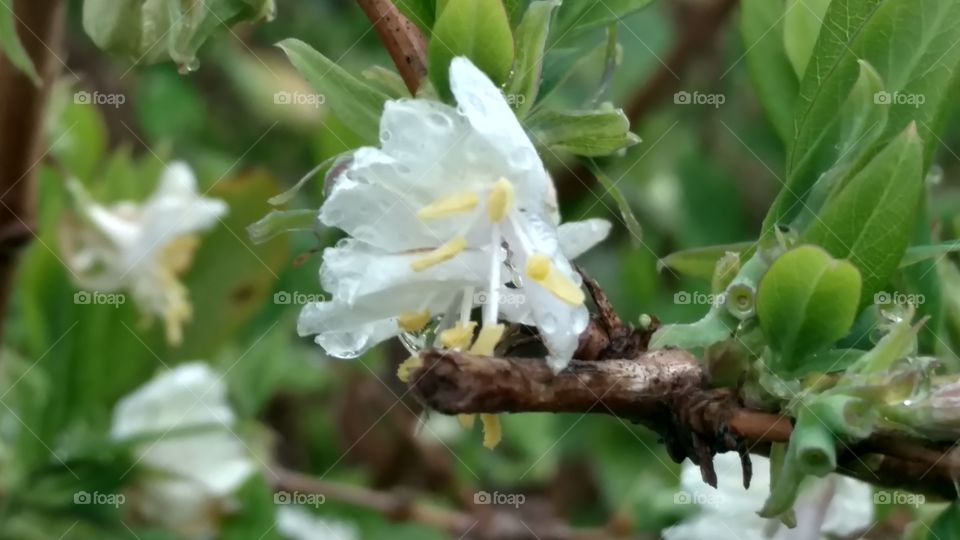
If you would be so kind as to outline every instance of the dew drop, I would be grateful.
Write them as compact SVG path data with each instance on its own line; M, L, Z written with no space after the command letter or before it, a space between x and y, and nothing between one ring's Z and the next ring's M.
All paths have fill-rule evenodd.
M198 70L200 64L198 58L194 58L189 61L178 65L178 73L181 75L186 75L190 73Z
M392 138L392 132L389 130L383 130L380 135L380 139L382 143L384 143L389 142Z
M557 317L552 313L546 313L539 322L539 328L541 332L548 334L555 332L557 328Z

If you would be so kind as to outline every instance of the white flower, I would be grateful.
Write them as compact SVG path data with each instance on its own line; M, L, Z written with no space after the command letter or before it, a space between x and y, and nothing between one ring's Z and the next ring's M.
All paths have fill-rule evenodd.
M75 179L69 184L76 197L84 223L76 230L72 227L64 227L63 234L66 260L80 287L103 292L125 290L129 292L143 313L149 317L156 315L164 320L168 342L177 345L182 339L182 324L191 318L192 311L186 288L177 277L188 269L199 240L197 233L211 228L227 211L227 205L221 200L204 197L198 194L194 175L186 163L172 163L164 172L156 190L143 204L125 201L106 207L93 200Z
M235 417L227 402L226 386L221 377L204 363L196 362L182 365L161 374L119 401L114 410L110 437L121 442L139 436L145 440L134 448L138 466L146 468L148 472L137 484L131 498L139 514L146 519L192 538L206 538L216 531L219 515L230 503L229 496L255 472L256 467L244 444L232 431Z
M450 66L451 87L458 104L456 108L435 101L410 99L387 102L380 122L381 148L360 148L334 179L333 187L319 214L321 223L345 230L351 238L325 251L321 282L335 300L306 306L298 322L300 335L312 335L334 357L354 357L381 341L405 331L419 330L437 315L450 314L446 322L457 323L440 343L449 347L468 347L472 335L466 319L472 306L483 305L483 326L472 351L490 355L503 330L498 320L536 325L548 348L554 369L562 369L575 351L579 335L589 322L580 278L568 261L604 239L611 225L602 219L559 225L555 189L535 149L502 94L484 74L465 58L456 58Z
M798 526L789 530L776 519L764 519L757 514L768 496L770 486L769 459L752 455L753 475L750 490L743 490L740 460L736 453L730 452L716 455L715 463L718 479L718 490L702 482L699 468L688 461L684 463L681 480L682 498L683 503L698 503L701 511L689 519L664 531L663 540L700 540L704 538L728 537L743 540L820 540L835 536L845 538L867 529L873 524L874 514L873 490L868 484L835 474L814 480L804 487L794 507Z
M361 537L355 525L343 521L320 517L303 508L282 506L277 509L276 521L278 532L289 540L357 540Z

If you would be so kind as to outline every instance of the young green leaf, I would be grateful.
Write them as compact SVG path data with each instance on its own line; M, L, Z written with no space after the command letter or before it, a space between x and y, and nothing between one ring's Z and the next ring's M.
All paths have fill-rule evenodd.
M848 262L831 258L827 252L815 246L804 245L787 252L776 260L760 282L757 301L757 313L763 333L775 355L769 366L774 373L794 372L807 356L823 351L847 334L856 317L861 287L861 276L856 267Z
M746 64L762 107L771 123L786 145L793 139L794 106L799 90L799 80L791 65L784 46L783 31L784 6L782 0L741 0L741 33L744 43Z
M453 57L466 56L496 83L500 84L507 80L514 58L514 43L510 22L501 0L448 0L437 18L428 47L429 78L441 96L450 98L449 77L449 67Z
M519 116L524 116L534 104L539 88L545 53L545 48L552 14L556 7L562 3L558 0L539 0L531 3L524 15L516 31L517 47L517 56L513 72L507 84L506 95L512 98L512 103Z
M621 109L603 108L595 110L554 110L544 109L531 116L526 124L531 133L531 137L538 146L588 157L607 155L640 142L639 137L629 131L630 122Z
M960 503L954 502L944 509L930 527L927 529L928 533L926 537L927 540L933 540L949 538L953 537L960 528Z
M379 121L387 95L356 78L334 62L302 41L294 39L287 39L278 44L288 57L296 69L305 77L315 90L325 96L326 102L334 114L368 143L375 143L379 138Z
M33 83L39 87L41 80L29 55L23 46L18 36L16 20L12 5L3 4L0 8L0 52L8 58L13 65L30 78Z
M908 247L900 263L899 268L906 268L921 262L933 259L939 259L950 253L960 252L960 241L954 241L937 244L916 246L912 246Z
M632 211L628 201L622 192L617 186L602 170L597 164L590 160L589 167L591 171L603 187L606 193L613 197L617 205L624 223L631 235L632 243L637 244L641 243L642 233L642 227Z
M740 254L742 259L747 259L753 254L756 242L749 241L743 242L689 249L673 253L659 260L657 264L658 271L668 268L680 274L710 281L713 277L717 263L726 253L731 252Z
M783 37L785 51L798 77L802 77L819 34L822 21L831 0L787 0L783 26Z
M923 132L925 163L938 140L928 131L940 129L960 58L960 48L954 46L960 39L960 26L954 23L960 16L960 3L953 0L927 0L919 7L915 0L834 0L827 10L820 35L801 85L795 120L796 129L787 164L788 185L778 197L764 225L764 230L769 231L778 223L785 223L800 206L803 196L820 175L830 168L844 142L830 134L846 106L844 100L858 80L858 63L862 60L875 67L885 86L870 102L876 107L887 109L888 119L884 129L867 153L875 152L914 121ZM866 160L854 159L861 164Z
M400 11L412 22L425 31L429 31L432 27L434 23L437 10L437 4L436 0L396 0L395 4Z
M863 278L861 306L871 302L874 294L885 285L901 261L909 242L923 188L922 163L922 143L913 124L874 158L836 194L832 197L804 235L804 241L820 245L835 257L846 258L860 270Z
M120 54L131 55L139 50L141 42L142 14L143 0L84 0L82 18L84 31L101 50L113 52Z
M585 31L602 27L614 22L618 22L650 4L653 0L606 0L602 2L574 1L564 2L559 11L555 28L550 40L556 42L566 37L570 37Z

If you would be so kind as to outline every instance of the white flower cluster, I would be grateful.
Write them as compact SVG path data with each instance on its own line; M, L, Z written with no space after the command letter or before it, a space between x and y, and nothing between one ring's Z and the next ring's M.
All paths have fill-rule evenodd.
M343 229L350 237L325 251L320 275L322 286L334 296L332 301L308 304L300 315L298 333L312 336L332 357L353 358L385 339L407 332L418 332L438 319L439 345L491 355L504 330L503 321L536 326L549 351L551 366L558 371L567 365L589 320L580 279L569 261L606 237L611 224L597 219L560 225L554 186L535 149L500 90L466 58L456 58L450 66L450 82L458 107L420 98L387 102L380 125L381 148L359 148L333 179L332 191L318 214L322 224ZM475 341L470 310L482 305L482 325Z
M227 211L227 206L223 201L198 195L195 175L186 164L177 161L166 168L155 192L143 203L125 201L106 207L93 200L77 180L72 180L69 185L77 200L83 222L78 228L64 227L63 236L65 260L79 286L92 291L108 292L124 290L129 292L142 312L148 317L159 316L164 322L168 341L176 346L182 340L182 325L193 316L187 288L177 278L190 267L199 239L197 233L210 229Z

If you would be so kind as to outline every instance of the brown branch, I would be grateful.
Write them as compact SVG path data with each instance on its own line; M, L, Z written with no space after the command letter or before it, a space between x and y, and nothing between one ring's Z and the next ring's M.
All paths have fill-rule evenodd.
M679 88L682 81L681 76L697 58L715 42L716 37L737 4L737 0L716 0L703 7L695 7L682 9L678 17L677 27L679 38L660 66L634 94L623 109L632 126L668 98ZM595 180L588 167L582 164L577 164L556 178L556 183L560 194L565 198L575 198L588 192Z
M412 374L413 391L431 407L446 414L520 412L572 412L609 414L649 426L662 435L672 457L679 462L687 456L700 465L707 480L712 472L711 454L730 450L766 454L770 443L788 441L792 428L791 420L783 416L744 408L728 389L706 389L699 364L689 353L679 350L647 351L634 360L573 361L567 369L556 376L541 359L480 357L449 351L428 351L423 354L424 365ZM878 485L954 499L959 497L953 481L960 478L960 452L951 447L889 434L879 434L843 450L839 459L839 472Z
M41 141L45 103L60 65L53 51L58 49L62 33L64 3L60 0L16 0L11 3L20 39L44 83L39 88L0 52L0 336L2 336L4 314L8 306L20 252L34 236L35 223L34 194L34 173L37 162L41 157ZM9 5L0 9L10 9Z
M455 537L470 540L603 540L613 538L624 538L630 535L607 529L576 529L554 520L522 515L516 507L507 506L474 505L471 512L460 511L418 501L410 493L377 491L363 486L331 482L279 468L272 467L272 479L276 490L293 494L315 494L336 501L375 511L395 521L416 522L446 531Z
M401 13L391 0L357 0L357 3L371 22L392 59L411 94L415 95L421 81L427 74L426 59L426 41L419 28Z

